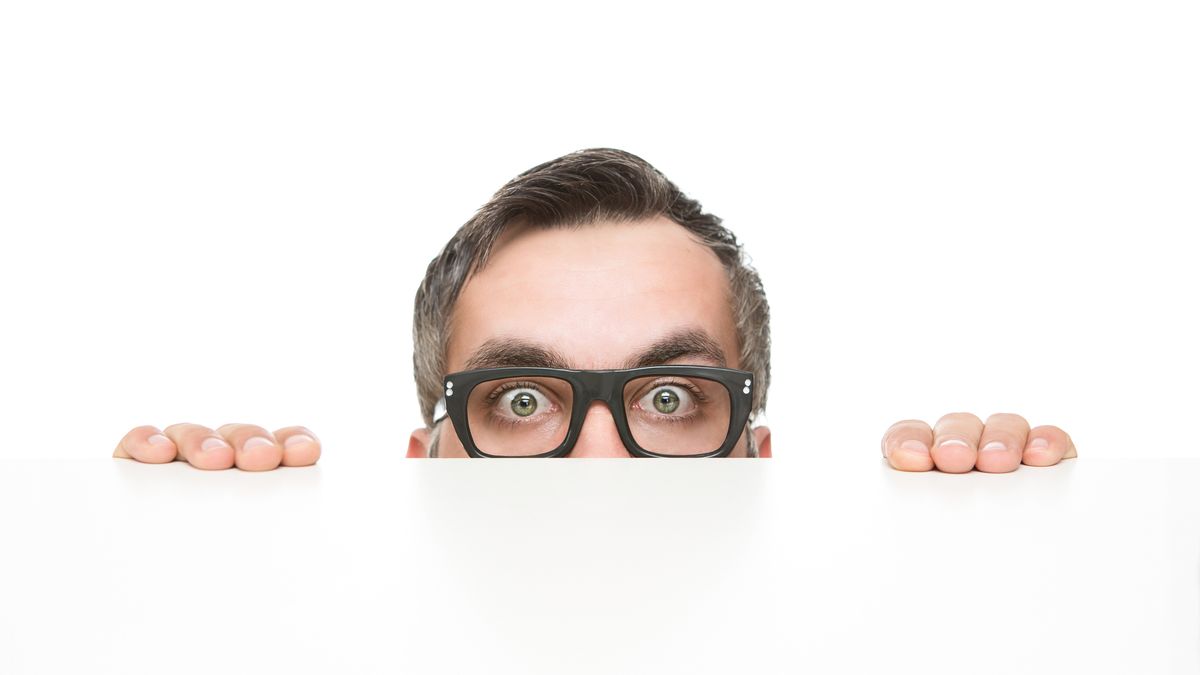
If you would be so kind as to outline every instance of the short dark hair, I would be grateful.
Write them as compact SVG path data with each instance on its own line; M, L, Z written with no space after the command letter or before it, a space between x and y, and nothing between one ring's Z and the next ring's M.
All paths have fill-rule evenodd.
M738 340L740 368L754 372L753 414L764 410L770 374L769 309L759 275L750 264L734 234L723 226L720 218L702 211L700 203L686 196L660 172L640 157L620 150L603 148L577 151L531 168L507 183L462 226L429 265L415 298L413 329L413 364L419 402L425 425L432 428L434 408L441 395L449 333L449 321L455 303L467 280L485 265L498 237L507 225L518 220L524 225L543 228L579 226L605 221L632 222L663 215L680 225L715 253L729 276L730 303Z

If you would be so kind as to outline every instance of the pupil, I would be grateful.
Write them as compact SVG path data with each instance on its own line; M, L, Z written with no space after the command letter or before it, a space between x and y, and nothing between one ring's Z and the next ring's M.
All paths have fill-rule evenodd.
M670 413L675 411L679 405L679 398L673 390L663 389L655 396L654 401L655 408L660 412L665 413Z
M536 410L537 406L536 399L529 394L525 393L514 397L511 406L514 413L520 416L528 416Z

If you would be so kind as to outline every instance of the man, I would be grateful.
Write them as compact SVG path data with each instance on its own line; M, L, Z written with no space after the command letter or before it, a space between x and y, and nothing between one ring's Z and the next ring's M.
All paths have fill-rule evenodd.
M487 457L772 456L770 430L751 422L764 409L770 377L768 306L758 274L745 263L737 238L645 161L621 150L597 149L573 153L530 169L507 184L462 227L429 266L417 294L414 315L414 372L424 424L410 435L408 457ZM944 415L933 427L917 419L898 422L885 432L882 451L893 468L915 470L1011 472L1022 463L1043 466L1077 455L1068 435L1053 425L1033 429L1017 414L996 414L983 421L968 412ZM228 424L215 430L195 424L175 424L161 431L151 425L134 428L121 440L113 455L151 463L183 459L200 468L259 470L315 464L322 448L314 433L300 426L270 431L250 424Z

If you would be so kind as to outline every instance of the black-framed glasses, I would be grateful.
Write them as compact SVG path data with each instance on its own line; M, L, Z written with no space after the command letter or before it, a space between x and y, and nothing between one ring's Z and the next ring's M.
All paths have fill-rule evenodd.
M702 366L654 366L620 370L579 370L548 368L489 368L452 373L444 377L444 407L466 452L473 457L561 457L571 453L591 403L598 400L608 405L622 442L631 455L646 457L726 457L732 452L751 412L753 377L748 371Z

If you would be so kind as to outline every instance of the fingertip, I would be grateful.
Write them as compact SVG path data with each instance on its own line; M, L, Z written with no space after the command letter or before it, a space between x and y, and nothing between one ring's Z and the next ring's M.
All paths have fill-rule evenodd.
M1062 457L1060 454L1053 451L1042 449L1027 449L1023 456L1022 463L1031 466L1051 466L1058 463Z
M967 412L945 414L934 426L934 436L931 453L937 470L948 473L966 473L973 470L977 461L979 441L984 430L984 424L975 414Z
M282 443L283 449L282 465L291 467L308 466L314 464L319 460L321 453L321 444L318 438L307 428L298 426L282 428L276 432L276 437Z
M289 448L285 448L281 465L290 467L309 466L314 464L320 459L321 449L319 443L315 442L306 442L308 443L297 444Z
M981 472L990 473L1009 473L1017 470L1021 463L1019 460L1014 461L1008 457L997 457L990 455L985 455L981 454L976 461L975 469Z
M250 471L266 471L275 469L280 465L282 458L282 448L275 440L262 436L253 436L244 440L236 453L235 464L240 469Z
M1075 456L1073 444L1067 434L1060 428L1050 425L1042 425L1031 430L1023 455L1022 463L1032 466L1051 466L1057 464L1063 459Z
M958 474L971 472L975 467L978 458L976 449L969 446L942 444L934 450L934 464L940 472Z
M916 439L909 439L893 447L885 448L885 455L890 465L896 470L920 472L933 470L934 463L927 445Z
M178 454L176 444L160 432L156 431L145 438L144 445L145 461L152 463L167 463L175 460Z
M225 439L215 436L211 436L200 441L191 441L196 444L194 450L189 453L188 460L193 467L206 470L223 470L231 468L235 465L235 449Z
M928 455L924 456L917 455L904 451L899 451L888 457L889 463L894 469L909 472L926 472L932 470L934 466L932 459Z
M930 452L933 436L932 428L924 421L915 419L897 421L887 429L881 441L883 454L893 468L902 471L930 471L934 465Z
M175 444L163 434L161 430L151 425L143 425L135 428L126 434L113 453L113 457L127 458L146 463L163 463L174 461L177 455L177 450Z

